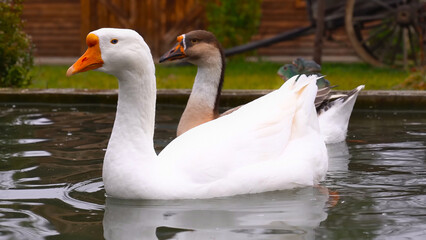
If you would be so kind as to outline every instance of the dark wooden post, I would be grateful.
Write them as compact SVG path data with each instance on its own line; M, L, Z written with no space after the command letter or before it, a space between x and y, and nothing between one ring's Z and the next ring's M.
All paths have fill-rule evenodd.
M316 30L314 46L314 51L313 60L317 63L321 65L322 61L321 60L323 43L322 42L323 37L324 33L325 24L324 20L325 12L325 0L318 0L317 9Z
M87 34L91 31L90 25L91 9L92 5L92 1L88 0L82 0L80 1L81 13L81 22L80 26L81 44L80 43L81 49L81 53L84 53L87 47L86 42L86 38Z

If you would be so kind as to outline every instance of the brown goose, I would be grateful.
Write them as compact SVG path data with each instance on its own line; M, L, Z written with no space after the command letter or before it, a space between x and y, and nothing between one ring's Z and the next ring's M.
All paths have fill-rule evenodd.
M224 80L225 60L223 49L213 34L207 31L201 30L195 30L179 36L175 46L160 58L160 63L167 61L171 61L182 59L199 67L197 73L189 100L179 123L177 131L178 136L192 128L208 121L212 120L221 116L218 111L220 95ZM321 133L326 143L337 143L345 140L350 116L358 94L365 86L361 85L347 94L335 95L329 95L330 89L329 85L323 87L324 79L320 77L316 84L319 85L319 92L316 99L316 104ZM221 114L226 115L239 107Z
M178 136L192 128L206 122L210 121L219 117L219 100L223 83L225 67L225 59L223 49L212 33L201 30L197 30L177 37L178 42L171 50L160 58L160 62L169 61L185 58L186 61L198 66L198 70L189 100L178 125L177 132Z

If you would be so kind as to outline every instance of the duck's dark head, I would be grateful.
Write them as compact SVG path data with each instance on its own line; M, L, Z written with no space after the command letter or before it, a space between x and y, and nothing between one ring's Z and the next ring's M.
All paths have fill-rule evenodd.
M200 65L216 60L215 58L223 58L223 53L222 48L220 44L212 33L204 30L195 30L181 35L177 37L177 42L174 47L164 54L160 59L160 63L167 61L173 61L179 59L183 59L187 61L196 65Z

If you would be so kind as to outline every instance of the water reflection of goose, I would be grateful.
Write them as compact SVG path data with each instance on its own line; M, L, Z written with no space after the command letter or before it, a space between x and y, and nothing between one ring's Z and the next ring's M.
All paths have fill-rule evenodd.
M329 158L329 165L328 174L332 173L341 172L346 172L348 171L348 167L350 155L346 141L345 141L333 144L327 144L327 150Z
M235 240L242 239L315 239L315 228L327 218L326 205L328 198L328 193L318 188L307 187L299 189L250 195L245 195L227 198L220 198L204 200L184 200L166 201L146 200L140 201L120 200L107 198L104 219L104 237L109 240L118 239L231 239Z

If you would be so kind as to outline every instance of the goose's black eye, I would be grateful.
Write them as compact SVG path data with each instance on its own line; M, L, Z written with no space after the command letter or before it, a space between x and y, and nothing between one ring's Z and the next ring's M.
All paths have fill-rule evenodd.
M113 39L110 41L113 45L114 44L118 43L118 39Z
M197 43L198 41L198 39L191 39L191 43Z

